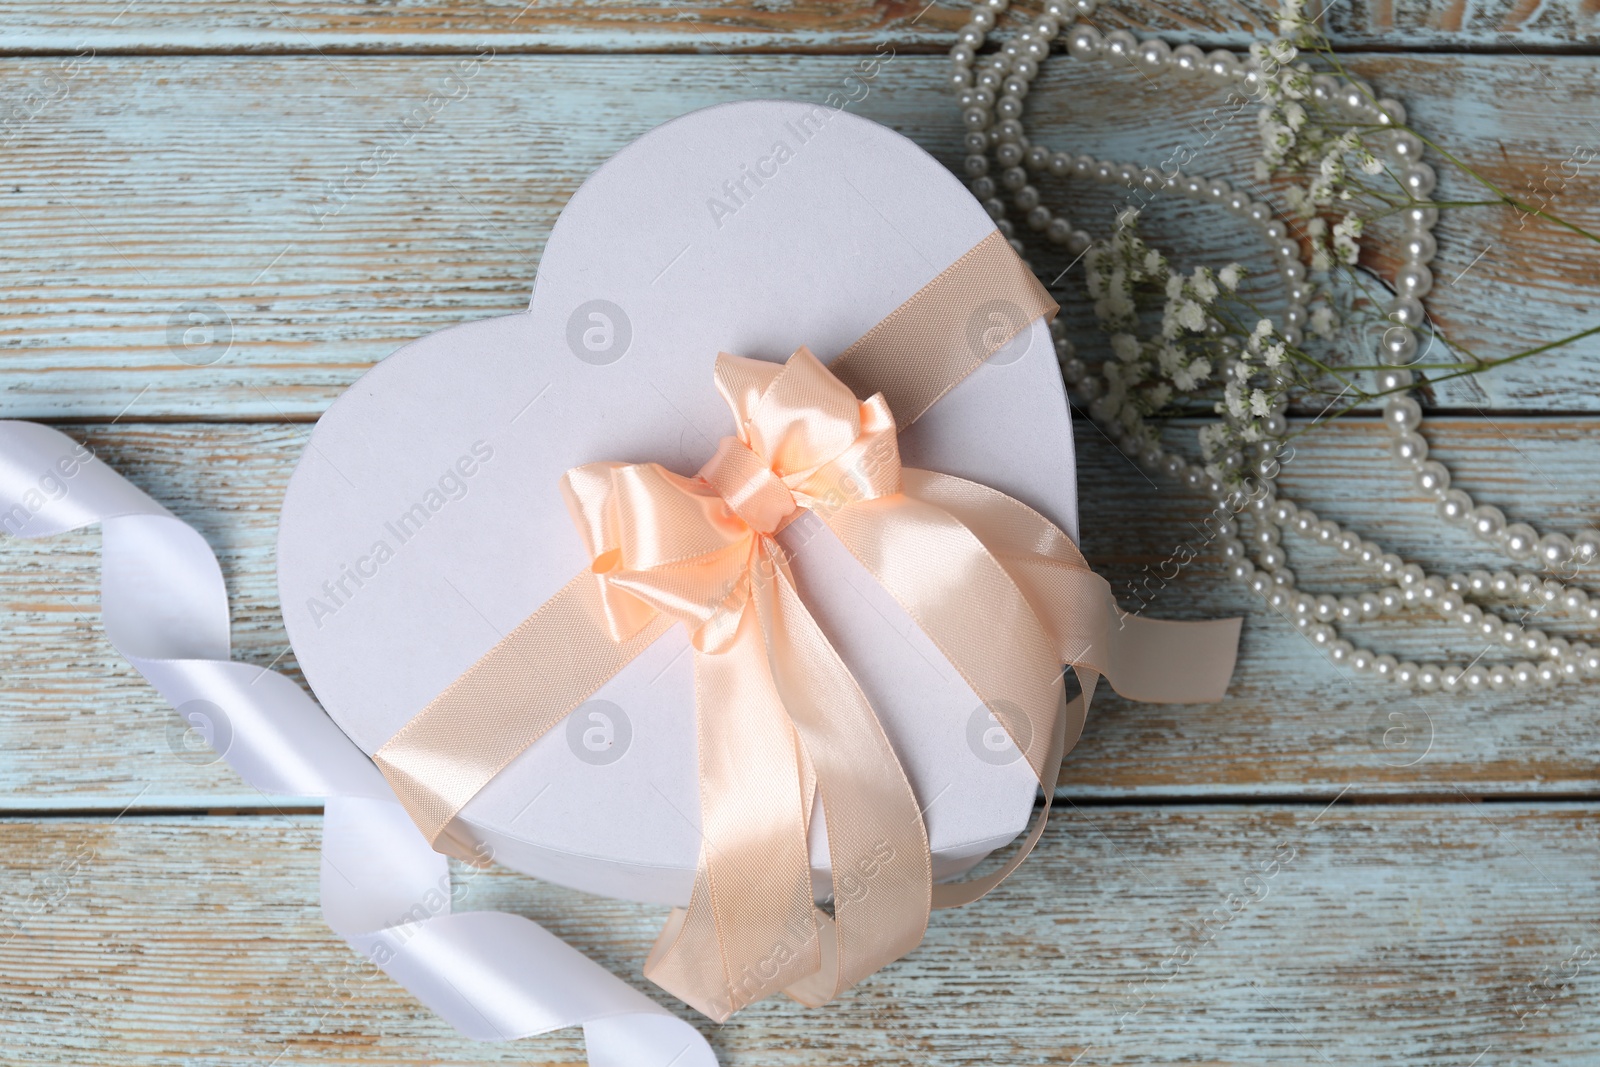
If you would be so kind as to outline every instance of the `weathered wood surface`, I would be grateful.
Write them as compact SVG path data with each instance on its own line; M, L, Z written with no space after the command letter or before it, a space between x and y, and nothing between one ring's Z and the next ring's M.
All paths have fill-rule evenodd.
M38 99L7 127L0 163L0 220L6 228L0 415L55 418L312 418L365 369L403 343L443 326L525 307L545 235L567 197L594 167L636 135L685 110L729 99L781 96L820 101L843 86L859 59L827 56L500 56L482 60L468 80L449 82L461 56L99 57L79 60L72 76L52 82L61 59L0 59L0 100ZM1353 67L1404 98L1414 120L1507 187L1600 230L1600 169L1572 162L1574 148L1596 144L1600 59L1576 56L1366 56L1351 57ZM1447 214L1431 311L1446 333L1486 356L1501 356L1593 326L1596 246L1506 208ZM1248 114L1218 120L1216 93L1061 57L1028 100L1044 137L1062 147L1157 164L1184 143L1198 151L1192 170L1241 180L1250 173L1255 127ZM1442 408L1591 411L1600 408L1600 343L1595 339L1440 389ZM938 85L942 59L901 55L885 62L854 109L909 134L950 165L960 160L955 104ZM1160 203L1149 211L1148 233L1185 254L1264 265L1265 249L1233 219L1210 205ZM1102 187L1053 189L1091 232L1107 232L1114 208ZM435 90L459 93L413 135L398 123ZM1086 325L1076 275L1060 291L1074 324ZM1439 195L1482 195L1455 179Z
M265 52L450 51L490 44L499 49L535 51L774 51L835 52L871 49L884 41L915 50L942 51L971 13L966 0L797 0L782 4L742 5L668 2L664 0L468 0L394 0L356 5L329 0L244 0L219 6L196 0L79 0L69 6L41 0L8 0L0 6L0 50L12 52L72 51L83 47L148 52L241 51ZM1501 0L1425 3L1414 0L1361 0L1330 4L1325 23L1333 40L1345 47L1414 48L1464 47L1567 48L1600 35L1594 0ZM1108 4L1094 16L1097 25L1170 35L1207 46L1244 44L1269 27L1277 5L1259 0L1210 5L1196 0L1134 0ZM1020 3L1018 12L1038 11L1037 3Z
M0 377L0 416L55 419L204 534L222 558L238 659L293 672L272 576L276 509L312 420L367 367L424 332L524 307L546 233L572 190L608 155L648 128L698 105L771 95L823 101L867 53L894 54L854 110L904 131L949 165L960 161L954 104L938 84L966 3L802 0L723 6L643 0L372 0L0 1ZM926 945L825 1012L774 1001L708 1032L724 1064L1389 1064L1598 1063L1600 690L1419 700L1347 678L1223 574L1199 529L1200 505L1141 476L1081 419L1078 434L1086 552L1130 606L1163 617L1248 612L1240 669L1226 702L1211 708L1134 706L1103 692L1062 780L1060 813L1036 856L990 900L936 917ZM103 640L98 616L99 535L91 530L39 543L0 538L0 807L0 982L0 1064L582 1063L577 1031L500 1046L466 1043L332 937L316 908L319 818L257 793L187 746L179 720ZM1600 179L1583 159L1600 146L1600 59L1598 41L1597 0L1359 0L1332 6L1329 30L1357 71L1404 100L1414 120L1511 192L1600 229ZM1437 391L1432 444L1476 495L1540 526L1569 529L1600 521L1592 495L1600 448L1600 346L1593 341ZM1492 357L1596 325L1594 247L1509 211L1448 214L1431 311L1449 335ZM1029 100L1031 123L1059 148L1156 163L1182 144L1201 149L1191 170L1236 180L1250 172L1252 121L1223 119L1206 91L1056 57ZM1387 462L1385 434L1354 418L1310 435L1284 471L1285 490L1321 512L1439 568L1498 562L1440 526ZM659 911L583 896L503 872L456 872L471 883L466 905L527 913L634 982ZM1236 48L1258 32L1264 0L1113 2L1095 21ZM1263 261L1251 238L1210 208L1157 204L1145 228L1188 259ZM1375 627L1376 648L1477 654L1431 621ZM1093 232L1105 232L1114 204L1104 189L1049 188ZM436 89L457 93L414 137L395 130ZM214 320L217 349L180 343L190 309ZM1062 301L1085 350L1099 347L1074 289ZM330 191L387 148L396 158L342 196ZM1167 586L1144 579L1189 548L1201 555ZM1316 587L1353 591L1354 568L1334 561ZM1294 565L1323 576L1330 554L1304 548ZM483 55L462 96L444 77ZM1482 195L1456 179L1440 195Z
M830 1064L1206 1064L1458 1067L1474 1062L1592 1065L1600 1055L1593 1010L1599 993L1600 813L1590 804L1459 803L1446 805L1065 808L1031 860L992 897L964 909L937 913L923 946L822 1012L769 1000L706 1032L725 1066ZM0 945L0 1039L6 1063L144 1065L583 1063L578 1030L499 1045L465 1042L326 930L317 907L319 818L315 816L126 818L120 821L59 819L0 823L0 883L7 891ZM458 872L468 910L499 908L534 918L649 992L638 971L664 910L579 895L504 872Z
M1332 795L1348 785L1358 794L1587 794L1600 791L1600 703L1593 685L1528 696L1398 698L1323 661L1294 629L1227 576L1198 524L1204 512L1176 486L1151 484L1082 419L1078 431L1085 552L1119 592L1125 608L1163 617L1247 614L1242 660L1226 702L1213 708L1130 705L1103 688L1085 738L1067 762L1061 793L1074 797ZM42 541L0 540L0 605L4 611L6 679L0 698L0 805L17 809L157 807L259 807L268 803L220 763L192 759L178 718L105 642L98 617L99 534L89 531ZM279 615L273 557L277 506L310 428L304 425L124 424L66 428L199 530L216 547L229 585L237 659L293 670ZM1593 516L1590 493L1600 450L1592 418L1440 419L1430 432L1436 450L1482 498L1540 525L1571 529ZM1282 476L1286 494L1437 568L1496 562L1465 535L1450 536L1387 459L1385 432L1369 419L1348 419L1307 435ZM1369 629L1376 647L1425 658L1443 642L1465 662L1481 650L1462 635L1420 616ZM1310 587L1344 592L1362 588L1356 567L1343 563ZM1306 576L1321 572L1335 554L1309 546L1294 556ZM1200 557L1167 585L1173 558ZM1549 620L1553 632L1576 633L1569 624Z

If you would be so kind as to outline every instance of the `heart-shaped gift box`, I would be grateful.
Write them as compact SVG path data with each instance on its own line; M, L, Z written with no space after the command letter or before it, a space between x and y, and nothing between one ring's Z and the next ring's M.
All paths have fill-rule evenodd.
M708 108L664 124L618 152L575 193L550 234L528 312L449 328L407 345L362 377L321 418L289 486L280 523L277 570L286 623L301 668L329 715L370 755L588 563L557 485L566 470L603 459L654 463L691 476L734 427L711 378L718 351L777 362L804 345L827 363L995 230L991 220L947 169L906 138L843 110L770 100ZM673 628L498 775L463 809L458 823L503 865L555 882L616 897L680 905L688 901L700 847L692 659L682 626ZM924 811L936 878L956 876L1025 827L1039 786L1035 774L971 689L899 605L813 516L780 533L807 605L872 703ZM1026 503L1076 537L1076 500L1070 416L1046 323L1035 319L898 436L904 463L979 481ZM819 898L828 891L824 820L811 821L811 854Z

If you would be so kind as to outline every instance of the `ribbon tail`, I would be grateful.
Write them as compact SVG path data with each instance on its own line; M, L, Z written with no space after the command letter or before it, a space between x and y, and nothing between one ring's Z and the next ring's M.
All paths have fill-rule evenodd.
M505 1040L581 1025L585 1029L590 1067L716 1067L716 1057L700 1033L529 920L501 912L452 913L449 864L418 833L365 756L298 685L277 672L230 660L228 598L217 560L199 534L94 457L91 451L50 427L0 420L0 507L17 536L40 537L99 523L103 526L102 618L107 637L246 782L266 793L325 798L321 888L324 916L339 935L470 1039ZM67 495L41 505L37 489L48 474L68 484Z
M1064 674L1052 640L1012 576L963 523L939 507L899 493L819 513L844 544L905 609L952 664L1017 745L1044 789L1046 803L1024 842L1000 871L965 883L934 886L931 905L936 908L955 907L980 898L1016 869L1042 836L1063 754L1080 734L1096 675L1091 669L1080 672L1085 692L1069 704L1064 700Z
M1240 618L1189 622L1154 620L1119 610L1107 581L1092 571L1071 539L1051 522L1025 504L986 486L940 473L908 468L901 471L905 495L940 509L969 529L1012 577L1051 636L1062 662L1088 666L1105 676L1116 692L1129 699L1150 703L1208 703L1222 699L1236 663Z
M769 668L757 610L747 604L741 612L733 642L715 654L695 650L695 685L700 768L702 844L697 875L688 908L674 912L645 963L645 976L695 1009L720 1023L743 1007L795 983L821 968L821 945L816 923L807 841L806 785L798 739Z
M810 1006L819 1006L914 949L924 937L930 908L931 857L920 806L898 759L864 693L809 611L775 551L769 550L754 578L772 675L806 751L815 765L831 865L833 917L820 916L824 947L823 964L817 973L787 988L789 995Z

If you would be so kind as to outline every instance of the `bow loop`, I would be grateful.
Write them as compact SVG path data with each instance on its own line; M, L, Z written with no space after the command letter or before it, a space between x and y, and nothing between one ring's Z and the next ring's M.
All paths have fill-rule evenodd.
M719 389L732 407L740 439L782 479L801 478L848 450L861 434L860 401L803 345L782 366L719 353L715 371Z

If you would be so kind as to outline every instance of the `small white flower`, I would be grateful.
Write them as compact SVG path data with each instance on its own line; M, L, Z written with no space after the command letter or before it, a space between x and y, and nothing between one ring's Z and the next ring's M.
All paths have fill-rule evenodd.
M1125 232L1138 225L1139 209L1130 206L1122 209L1116 217L1116 221L1121 231Z
M1180 298L1183 290L1184 280L1182 276L1178 274L1173 274L1168 277L1165 290L1168 298L1174 300Z
M1151 411L1156 411L1164 407L1170 400L1172 393L1172 388L1165 384L1159 384L1148 392L1148 400Z
M1273 324L1268 318L1260 318L1253 330L1251 336L1251 342L1258 343L1266 339L1273 331Z
M1289 130L1294 131L1300 130L1306 121L1306 113L1304 107L1298 103L1292 101L1284 107L1284 115L1286 124Z
M1183 353L1171 344L1163 344L1158 353L1158 364L1163 374L1172 377L1183 363Z
M1248 410L1242 392L1242 386L1236 381L1229 381L1225 387L1224 394L1224 401L1228 413L1236 419L1244 418Z
M1263 356L1267 368L1275 368L1283 362L1286 352L1286 345L1280 342L1272 345L1265 349Z
M1139 342L1135 336L1127 333L1116 333L1111 336L1111 347L1116 357L1126 363L1130 363L1138 359L1140 352Z
M1375 175L1382 172L1384 168L1384 164L1370 152L1363 150L1358 157L1359 168L1368 175Z
M1218 279L1224 289L1229 292L1235 291L1241 279L1242 270L1239 264L1233 263L1222 268L1218 273Z
M1252 414L1257 417L1265 417L1271 413L1271 405L1267 393L1260 388L1256 388L1253 392L1250 399L1250 409Z
M1310 327L1313 333L1324 338L1331 337L1339 323L1331 309L1326 305L1318 305L1312 312L1310 320Z
M1164 265L1164 261L1158 252L1151 250L1145 254L1143 262L1144 271L1148 275L1153 276L1160 273Z
M1215 300L1218 295L1218 288L1208 268L1202 266L1197 268L1191 273L1190 286L1194 292L1204 304L1209 304Z
M1206 321L1204 311L1201 305L1193 301L1185 301L1180 308L1177 315L1177 322L1189 331L1198 333L1204 330Z

